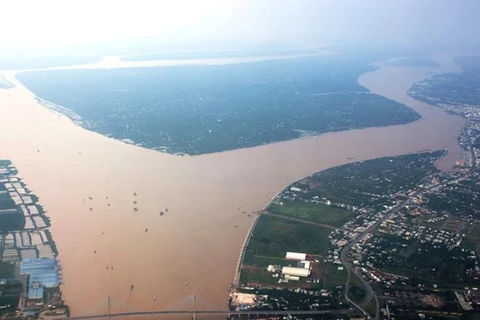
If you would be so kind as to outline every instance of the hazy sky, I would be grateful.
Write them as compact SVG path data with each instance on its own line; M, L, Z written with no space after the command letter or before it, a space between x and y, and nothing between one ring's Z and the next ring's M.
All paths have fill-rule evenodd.
M33 0L29 1L15 0L0 0L0 39L1 51L17 49L36 51L40 47L92 43L106 43L115 41L137 39L155 39L160 42L203 40L213 39L231 42L282 41L306 46L321 44L358 42L407 43L461 43L479 41L480 25L480 1L471 0L334 0L330 1L316 0L174 0L170 1L122 0Z

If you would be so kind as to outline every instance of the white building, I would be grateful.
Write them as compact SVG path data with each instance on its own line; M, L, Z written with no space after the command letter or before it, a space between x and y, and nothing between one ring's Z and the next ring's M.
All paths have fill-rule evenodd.
M306 260L306 254L304 253L291 252L287 252L286 255L286 259L291 260Z
M284 266L282 269L282 274L284 275L293 276L304 277L308 277L310 274L310 270L302 268L288 267Z
M310 261L303 260L302 262L301 260L301 264L302 264L304 269L310 269Z

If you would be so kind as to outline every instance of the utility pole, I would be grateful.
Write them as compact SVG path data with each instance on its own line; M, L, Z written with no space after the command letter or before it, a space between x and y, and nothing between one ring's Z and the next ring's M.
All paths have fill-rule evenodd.
M107 303L108 309L108 319L111 319L111 315L110 304L110 297L108 294L108 299Z
M192 320L196 320L196 293L193 293L193 309Z

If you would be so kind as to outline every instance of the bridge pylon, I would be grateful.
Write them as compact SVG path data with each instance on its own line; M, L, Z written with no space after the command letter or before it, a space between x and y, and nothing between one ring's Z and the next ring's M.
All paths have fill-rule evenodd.
M192 320L196 320L196 293L193 293L193 307Z

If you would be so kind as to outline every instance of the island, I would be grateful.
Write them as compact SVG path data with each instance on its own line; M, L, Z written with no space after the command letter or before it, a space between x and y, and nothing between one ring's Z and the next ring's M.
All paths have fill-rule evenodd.
M411 109L397 102L372 93L357 83L358 76L374 69L366 58L360 59L351 55L313 56L297 58L217 65L191 65L160 67L66 70L35 71L18 73L17 77L28 89L35 93L39 101L46 107L66 115L78 125L101 134L144 147L178 154L197 155L251 147L337 131L404 124L419 119L419 115Z

